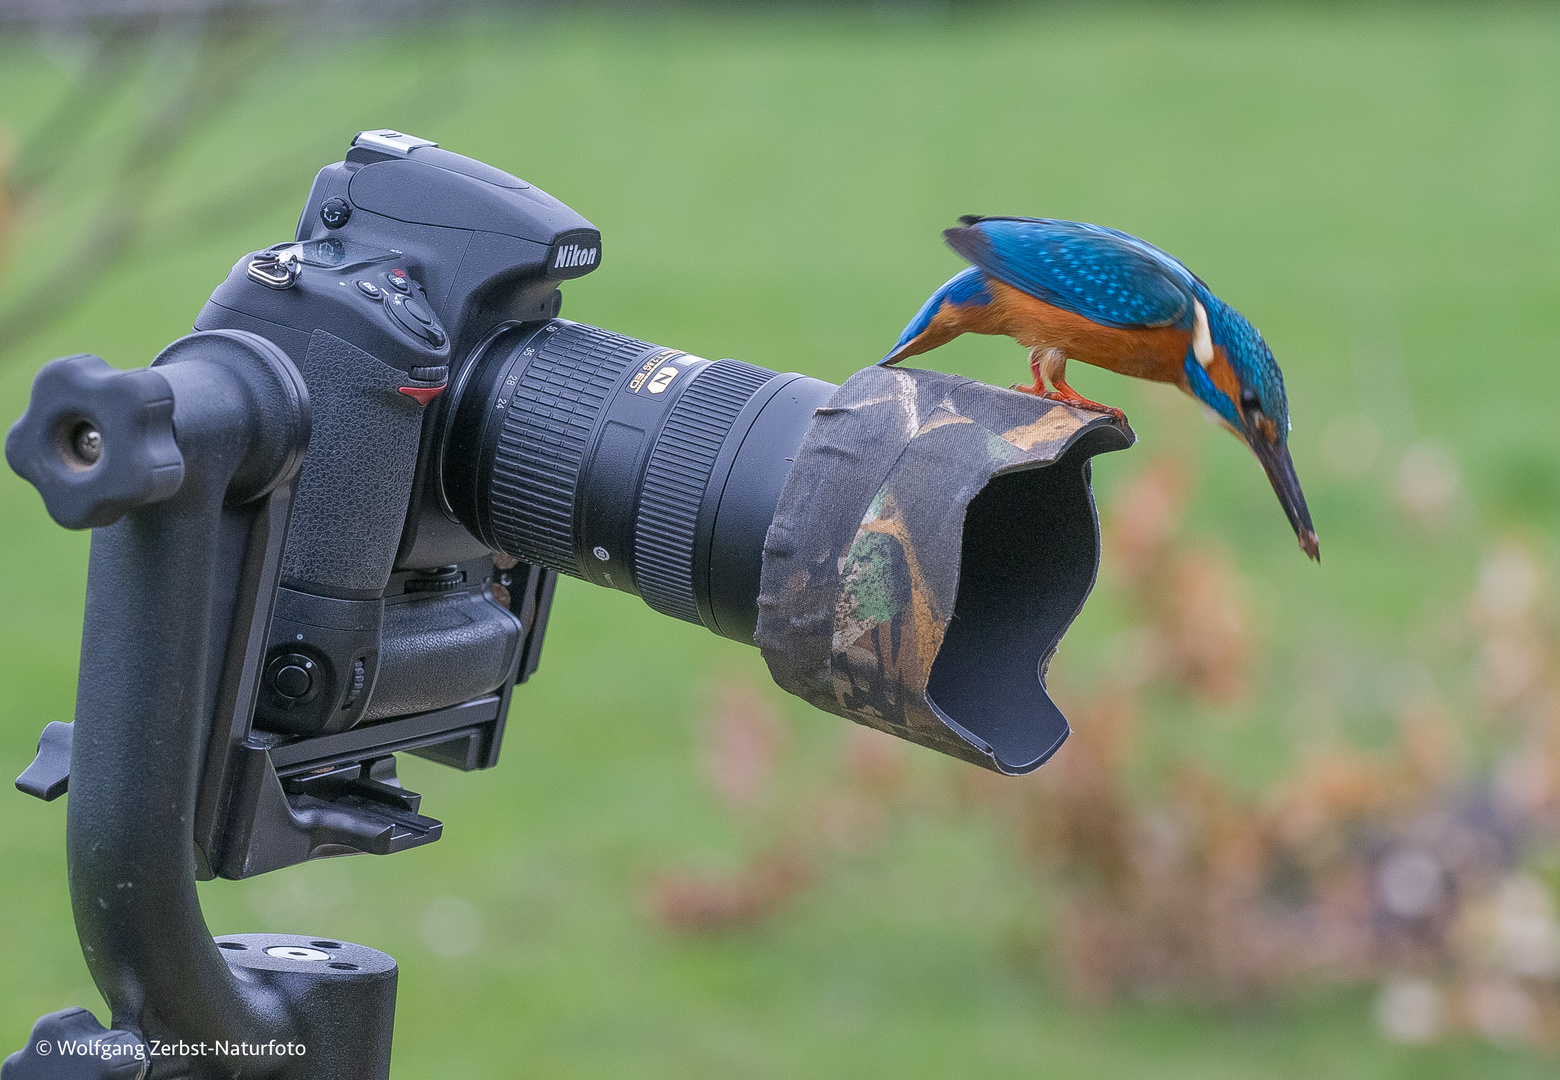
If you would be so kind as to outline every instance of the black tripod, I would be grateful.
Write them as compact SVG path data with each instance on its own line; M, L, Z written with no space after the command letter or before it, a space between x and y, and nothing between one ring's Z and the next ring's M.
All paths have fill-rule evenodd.
M248 1076L312 1080L381 1080L388 1076L397 974L393 958L366 947L320 938L257 934L212 938L199 907L197 850L190 837L209 757L230 754L232 724L248 731L298 470L309 439L309 405L301 376L286 355L261 337L235 331L214 331L181 338L148 369L120 372L92 355L56 361L39 374L30 407L6 440L7 459L41 492L53 518L69 527L94 527L75 725L50 724L18 787L48 800L70 789L67 834L71 897L78 933L91 974L113 1014L107 1031L83 1008L49 1014L36 1022L27 1046L0 1065L3 1080ZM384 783L382 815L416 815L415 797ZM317 829L360 827L361 818L331 822L332 804L322 803Z

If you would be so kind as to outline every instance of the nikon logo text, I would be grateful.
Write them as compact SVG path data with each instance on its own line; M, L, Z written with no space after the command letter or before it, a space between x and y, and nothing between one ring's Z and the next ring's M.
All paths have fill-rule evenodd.
M568 268L594 265L598 257L599 249L595 247L584 248L574 244L569 244L558 249L553 266L557 268Z

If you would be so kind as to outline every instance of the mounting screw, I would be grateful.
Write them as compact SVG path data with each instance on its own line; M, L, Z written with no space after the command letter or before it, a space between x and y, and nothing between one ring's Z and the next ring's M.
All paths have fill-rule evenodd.
M274 946L265 950L266 954L274 958L308 962L328 961L332 958L329 953L308 947L283 945L285 946Z
M103 446L102 435L91 421L81 420L72 426L65 439L63 449L67 464L75 468L85 470L95 466L102 456Z

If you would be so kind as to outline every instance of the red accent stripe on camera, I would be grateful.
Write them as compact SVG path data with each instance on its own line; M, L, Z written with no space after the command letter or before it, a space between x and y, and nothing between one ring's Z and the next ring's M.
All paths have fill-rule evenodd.
M414 399L421 405L425 406L445 389L445 386L426 388L410 387L404 386L398 388L398 392Z

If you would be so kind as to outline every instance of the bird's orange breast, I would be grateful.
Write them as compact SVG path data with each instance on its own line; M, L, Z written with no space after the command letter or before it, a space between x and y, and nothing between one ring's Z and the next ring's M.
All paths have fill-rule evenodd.
M969 323L979 321L983 326L968 325L964 328L974 332L1009 335L1027 347L1060 348L1070 358L1122 374L1181 386L1185 386L1184 360L1192 340L1191 331L1170 327L1119 328L1106 326L1050 304L1000 281L988 280L993 299L990 305L960 309Z

